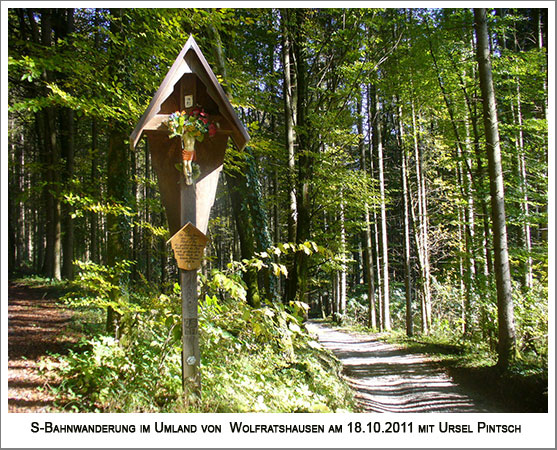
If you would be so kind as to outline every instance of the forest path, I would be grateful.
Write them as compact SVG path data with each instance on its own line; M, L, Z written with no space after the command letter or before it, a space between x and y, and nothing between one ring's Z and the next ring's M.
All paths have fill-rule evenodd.
M57 412L54 403L54 396L45 389L48 384L56 383L56 380L51 380L39 370L41 361L50 360L52 364L57 364L48 355L52 353L66 353L68 349L75 345L79 338L76 333L70 331L68 326L73 314L59 305L57 298L51 298L46 289L32 288L16 284L10 283L8 292L8 412Z
M438 364L423 354L415 353L382 341L374 334L364 334L336 330L326 324L310 321L306 325L309 331L317 336L320 344L333 352L342 363L347 380L355 392L355 397L364 412L400 412L405 413L428 412L468 412L475 413L504 412L484 399L467 391L453 381Z

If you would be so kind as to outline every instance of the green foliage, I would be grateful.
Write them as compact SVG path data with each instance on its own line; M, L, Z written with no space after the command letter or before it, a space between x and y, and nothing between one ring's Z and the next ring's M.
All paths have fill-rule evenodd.
M80 349L60 358L62 363L57 373L63 381L54 390L62 407L76 411L133 412L149 411L155 412L321 412L350 410L354 408L351 390L339 379L340 365L337 360L315 343L305 330L302 320L307 312L307 305L295 302L288 306L280 304L254 309L245 304L245 292L238 277L230 277L216 271L209 280L204 280L204 289L209 292L201 303L199 311L200 337L202 351L201 370L203 380L201 401L186 401L181 391L181 331L179 289L176 285L172 295L143 296L135 301L143 307L127 311L128 320L134 326L127 326L120 341L101 335L85 340ZM104 298L114 287L107 279L110 271L93 265L83 272L80 281L84 292L90 293L80 304L89 299L91 305L105 306Z
M457 346L463 349L462 361L471 366L495 364L496 358L497 332L497 313L495 292L487 295L479 295L479 292L472 294L472 302L470 306L470 332L464 335L464 320L462 307L463 303L462 292L454 288L454 283L442 283L435 281L434 286L433 322L429 336L419 336L420 341L436 344ZM515 369L525 373L529 371L539 373L547 370L548 359L548 305L547 288L536 282L532 290L523 290L518 283L513 283L513 297L518 356Z
M212 314L208 311L215 308L203 306L201 325L202 344L204 349L202 359L203 389L214 398L213 404L205 404L206 411L229 412L322 412L353 408L350 391L337 377L340 366L329 354L318 347L305 332L299 316L301 305L293 305L289 308L279 305L268 306L253 310L244 303L227 301L219 305L218 314ZM214 296L210 301L216 303Z
M283 275L287 278L288 272L286 265L273 262L274 259L291 255L297 252L301 252L308 256L315 255L320 255L325 258L332 257L331 252L325 248L317 245L314 241L307 241L298 244L294 243L280 243L275 246L272 246L265 251L261 252L257 252L253 258L240 261L235 261L229 264L229 271L236 272L243 272L253 268L257 270L270 269L275 276Z
M129 261L122 261L118 262L112 267L100 265L89 261L85 262L79 261L74 262L79 269L78 280L75 291L66 295L65 299L70 306L100 308L105 310L111 308L118 313L122 315L138 313L142 311L141 307L131 301L131 296L125 288L124 278L130 273L130 267L134 264Z
M179 347L180 330L178 324L178 315L174 313L167 296L160 296L150 305L152 309L145 311L135 317L133 326L126 328L126 333L119 342L109 336L97 336L83 341L82 348L61 357L61 365L58 373L62 380L59 387L53 388L59 399L60 407L76 411L96 411L127 412L168 411L181 392L181 361Z
M379 207L376 156L371 155L370 91L379 92L384 155L392 319L394 328L404 327L402 200L400 177L401 148L406 150L410 204L414 209L414 222L419 219L418 182L424 185L432 279L432 340L450 345L462 345L489 361L497 344L497 310L492 276L484 277L484 238L490 242L489 198L474 47L471 9L298 9L285 22L278 9L180 9L150 8L74 9L74 32L45 46L32 30L47 31L46 11L50 13L52 32L62 10L8 10L9 155L10 223L9 247L25 269L42 270L49 221L45 193L62 202L62 216L75 222L75 257L107 261L107 255L137 259L134 265L109 267L78 261L79 278L70 303L83 310L112 308L123 315L121 342L99 338L89 339L83 351L101 355L105 366L140 367L141 354L149 355L151 342L168 337L169 374L178 370L170 362L176 355L174 333L178 333L176 293L166 299L165 314L149 316L161 298L129 280L169 281L174 274L160 239L167 232L148 147L143 141L134 153L128 153L126 141L189 34L193 34L215 71L214 28L219 32L227 70L226 79L218 75L251 136L250 147L240 151L228 146L224 170L247 178L240 215L251 219L255 256L235 262L238 245L227 191L218 189L210 231L213 237L203 285L202 332L212 358L202 361L221 403L206 404L207 409L295 409L294 401L282 404L259 385L283 382L262 365L266 358L298 380L320 366L298 366L304 339L298 318L305 315L303 303L249 310L242 272L257 272L260 290L277 302L272 283L292 275L294 256L312 256L306 275L310 302L330 290L331 274L346 269L350 287L345 322L365 323L368 300L360 283L364 268L361 235ZM520 281L531 259L535 287L513 286L520 370L547 365L548 199L547 49L538 40L546 24L543 10L507 8L489 16L503 161L510 256L513 276ZM290 170L284 140L285 111L281 39L284 32L291 38L299 85L294 167ZM307 233L297 243L287 242L290 193L308 199ZM62 143L68 137L59 120L69 108L75 113L75 169L65 182L51 181L54 173L63 179L69 158ZM120 377L134 391L157 390L155 378L136 384L141 377L124 372L106 376L109 393L123 392ZM417 228L411 233L415 331L419 330L420 276L415 251ZM53 113L57 142L56 155L47 155L41 130L45 113ZM232 375L245 376L245 399L222 390L232 388ZM118 409L104 397L92 399L89 408ZM104 389L100 375L98 384L78 392L76 399ZM530 225L532 249L527 250L520 230ZM470 332L463 337L465 301L469 303ZM87 373L87 362L74 353L74 365ZM142 399L133 408L160 408ZM120 250L111 244L117 235L125 243ZM465 260L474 261L474 272L466 273ZM132 234L134 249L126 253ZM230 352L226 360L218 345ZM419 161L423 180L416 176ZM153 337L148 325L162 337ZM467 275L471 285L462 287ZM523 157L524 173L518 169Z
M549 333L548 308L548 288L540 283L535 283L533 289L524 291L517 284L513 290L513 296L514 308L517 332L517 346L519 353L519 361L523 366L540 367L547 367L548 363L548 337Z

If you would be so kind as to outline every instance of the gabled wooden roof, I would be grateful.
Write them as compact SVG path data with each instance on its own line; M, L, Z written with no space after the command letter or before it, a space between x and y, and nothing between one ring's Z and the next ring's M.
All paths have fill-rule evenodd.
M193 36L190 36L151 101L147 109L141 118L130 136L130 145L133 150L140 139L148 123L156 120L162 104L172 93L175 85L187 73L195 73L204 84L211 98L217 103L220 112L230 123L232 127L232 138L238 149L242 150L250 139L249 135L237 116L224 91L199 48Z

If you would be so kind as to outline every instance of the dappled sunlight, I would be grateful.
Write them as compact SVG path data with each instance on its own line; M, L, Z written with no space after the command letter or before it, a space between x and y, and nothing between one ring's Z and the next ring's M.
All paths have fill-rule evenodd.
M356 393L356 398L363 410L367 412L400 412L404 413L427 412L472 412L476 413L487 412L500 412L487 405L481 399L473 398L457 384L435 363L422 354L411 353L394 345L379 340L374 336L338 331L319 323L310 322L307 326L310 331L318 336L320 343L334 353L344 366L343 372L347 380Z

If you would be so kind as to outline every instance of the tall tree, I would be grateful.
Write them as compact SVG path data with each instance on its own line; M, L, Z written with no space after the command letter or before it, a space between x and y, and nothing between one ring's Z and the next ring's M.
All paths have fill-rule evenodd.
M107 156L107 196L110 201L121 207L126 207L129 202L129 168L127 139L128 135L127 124L114 120L109 125L109 140ZM108 214L106 226L108 234L107 239L107 249L106 262L111 268L129 257L130 235L130 227L125 215L115 214ZM110 32L113 37L109 46L109 52L112 59L121 61L125 58L123 49L119 45L123 32L124 10L116 8L110 11ZM107 331L119 334L119 314L109 305L107 312ZM110 67L111 76L116 79L126 76L118 69L118 64ZM117 291L112 291L112 301L117 302L121 293ZM112 282L118 286L123 283L124 279L116 279Z
M413 336L413 330L412 298L411 261L410 230L410 217L409 206L410 202L408 186L407 156L404 141L404 129L402 121L402 108L397 98L396 104L398 105L398 126L399 130L398 134L399 142L399 146L401 154L401 177L403 204L404 240L404 258L403 262L404 268L404 278L406 307L406 332L408 336Z
M498 328L498 366L502 369L506 369L514 361L516 350L516 342L508 246L505 210L505 198L496 102L493 81L486 10L482 8L475 8L474 13L474 21L477 43L477 57L483 105L484 124L489 171L491 202L491 212L493 228L494 265L497 290Z
M383 291L383 297L381 301L381 321L382 329L387 330L391 330L390 305L389 273L388 238L387 230L386 199L385 184L384 155L382 133L382 107L380 101L379 95L375 87L373 90L373 114L374 118L373 139L374 149L377 155L379 176L380 200L381 228L381 244Z
M307 43L304 37L304 28L307 24L308 11L303 9L297 9L293 12L292 29L292 42L293 54L296 62L295 69L296 89L297 93L296 104L296 129L300 130L295 135L298 151L296 189L296 207L297 211L296 232L296 243L302 243L308 241L311 237L311 198L310 193L314 159L313 154L312 130L308 121L308 53ZM302 251L298 251L294 256L294 262L287 289L286 298L289 301L297 300L306 301L308 274L308 255Z
M64 174L66 191L71 191L74 174L75 158L74 142L75 128L74 119L75 115L73 109L67 107L60 110L59 115L61 155L65 161ZM62 273L65 278L72 279L74 274L74 221L72 217L72 208L66 203L62 209L63 217L63 256ZM66 39L74 30L74 9L67 9L58 14L58 39Z
M43 267L43 273L55 279L61 279L61 242L62 238L61 219L60 184L59 168L60 160L60 149L56 129L56 119L57 111L55 106L50 105L38 112L38 132L39 146L42 150L45 180L45 186L43 193L45 199L46 227L46 246ZM53 42L53 22L55 15L55 10L45 9L41 11L40 34L40 43L46 53L50 52ZM44 97L48 97L48 90L46 85L54 81L55 75L53 71L45 68L41 77L43 82L42 93ZM38 28L32 11L28 11L28 16L33 29ZM37 32L33 34L38 38Z
M284 85L283 89L284 105L284 117L286 144L288 159L289 204L288 221L288 241L294 243L297 218L295 178L295 129L297 113L297 90L295 78L295 68L291 60L292 56L291 31L290 19L292 12L288 9L282 9L281 14L282 44L282 58Z
M373 250L370 210L369 204L366 198L363 213L363 221L365 225L363 233L363 247L364 265L365 274L364 279L367 283L368 307L368 316L367 323L370 328L376 328L377 326L375 296L375 278L374 273ZM360 161L360 170L366 177L368 174L368 169L365 144L363 136L364 132L363 122L364 114L362 110L361 100L359 100L358 107L359 116L358 114L357 125L358 135L362 137L359 139Z

